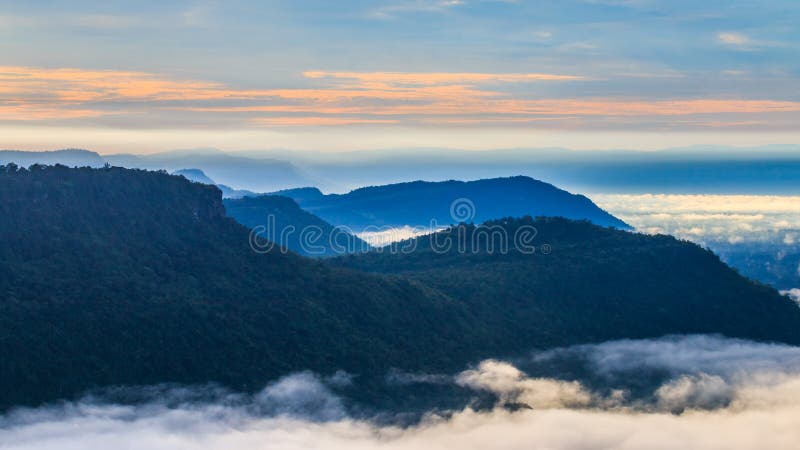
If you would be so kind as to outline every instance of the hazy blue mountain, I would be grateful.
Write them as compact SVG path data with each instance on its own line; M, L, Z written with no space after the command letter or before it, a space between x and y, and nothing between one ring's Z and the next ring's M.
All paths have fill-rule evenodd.
M663 236L650 237L563 219L522 219L495 222L509 235L523 227L536 226L536 246L551 245L551 251L528 254L515 247L504 253L469 247L461 251L434 251L429 239L476 236L475 227L464 225L425 239L415 251L344 257L331 263L276 251L253 252L248 229L226 216L219 189L163 173L118 168L74 169L58 166L24 170L0 166L0 331L0 405L27 404L69 396L96 386L218 382L238 389L257 390L273 378L306 368L327 375L339 368L360 376L384 376L392 367L404 371L454 371L483 358L526 353L532 349L616 339L687 333L719 333L742 338L800 343L800 307L770 288L752 283L721 263L714 255L694 245Z
M224 198L239 198L247 196L258 196L260 194L247 190L235 189L223 184L217 184L200 169L181 169L172 173L174 174L183 176L191 181L217 186L222 192Z
M257 227L261 236L299 254L306 256L331 256L368 250L370 246L359 238L339 228L304 210L292 198L274 195L263 195L259 196L223 200L228 215L249 228L253 229Z
M420 181L356 189L346 194L317 195L319 191L309 190L286 190L280 194L293 198L305 209L333 224L359 231L373 227L423 226L428 228L432 225L443 226L463 221L478 223L499 217L516 216L558 216L574 219L585 219L602 226L629 228L625 223L601 209L586 197L569 193L550 184L526 177L518 177L490 179L466 182L461 181L429 182Z
M49 165L60 164L71 167L102 167L107 162L97 153L80 149L65 149L63 150L34 152L28 151L0 150L0 165L12 163L22 167L27 167L34 164L40 164Z
M213 185L217 184L210 178L200 169L180 169L172 173L175 175L180 175L192 181L204 184Z
M201 170L210 178L222 185L262 192L294 187L306 186L314 182L306 176L294 165L284 160L268 158L254 158L225 153L214 149L195 149L143 155L120 154L103 156L110 163L116 166L154 170L163 169L171 172L187 168L196 168Z
M317 187L303 187L299 188L280 190L269 194L289 197L300 203L305 203L322 199L324 195Z
M791 145L746 148L707 146L667 149L659 151L607 150L580 151L561 148L529 148L470 151L436 148L419 148L340 152L322 152L283 150L224 152L214 149L179 150L149 155L120 154L100 156L91 152L67 150L63 157L57 152L0 152L0 162L14 162L2 153L13 153L18 165L27 166L36 162L98 167L107 162L118 167L175 170L197 167L222 186L255 192L269 192L313 185L327 192L342 193L363 186L408 182L416 180L443 181L454 179L481 179L522 175L549 182L574 192L621 193L645 193L800 194L800 147ZM74 151L78 157L68 156Z
M800 145L774 145L757 147L734 147L700 146L649 151L623 150L573 150L562 148L528 148L467 151L438 148L418 148L341 152L273 151L247 153L253 155L261 154L289 160L318 181L315 185L328 192L344 192L362 186L406 182L416 180L443 181L451 179L478 179L522 175L547 181L572 191L608 193L764 193L779 194L800 193Z

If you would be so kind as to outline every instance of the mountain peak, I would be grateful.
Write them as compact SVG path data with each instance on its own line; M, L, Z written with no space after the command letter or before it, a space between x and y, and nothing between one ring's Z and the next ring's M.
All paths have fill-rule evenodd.
M450 180L437 182L417 181L360 188L341 195L304 195L288 190L281 194L293 198L304 208L318 215L330 223L360 230L377 227L422 227L441 226L461 222L472 222L479 223L501 217L516 216L558 216L574 219L585 219L602 226L609 226L622 229L631 229L627 224L603 210L586 197L570 193L545 182L524 176L463 181Z
M215 185L217 184L210 178L200 169L181 169L172 173L175 175L180 175L192 181L204 184Z

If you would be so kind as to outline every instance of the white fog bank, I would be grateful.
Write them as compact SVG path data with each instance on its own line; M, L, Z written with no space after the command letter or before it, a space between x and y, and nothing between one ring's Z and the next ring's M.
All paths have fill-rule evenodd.
M671 377L653 391L651 400L629 400L626 391L595 392L579 381L531 377L508 362L489 360L450 377L452 383L478 391L494 391L502 401L528 405L514 412L501 407L479 413L469 408L446 415L431 414L412 427L389 426L347 416L339 398L328 388L332 383L349 382L347 378L327 379L304 373L288 376L242 402L221 398L214 401L167 404L166 399L130 407L87 399L76 403L32 409L17 409L0 417L0 449L54 449L245 449L444 449L676 449L800 449L800 348L705 336L690 336L636 341L620 341L564 349L533 355L532 363L570 355L585 357L599 376L632 376L638 370L667 370Z

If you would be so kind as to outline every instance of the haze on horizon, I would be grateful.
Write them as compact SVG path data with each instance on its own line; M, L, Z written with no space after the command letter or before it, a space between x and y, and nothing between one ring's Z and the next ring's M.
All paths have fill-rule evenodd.
M696 145L754 146L799 143L800 91L797 18L800 7L795 1L738 1L577 0L534 2L507 0L432 0L264 2L228 1L125 2L85 1L16 2L0 0L0 147L22 149L88 148L104 153L124 152L149 153L177 148L344 150L420 147L475 149L561 147L577 149L651 149Z

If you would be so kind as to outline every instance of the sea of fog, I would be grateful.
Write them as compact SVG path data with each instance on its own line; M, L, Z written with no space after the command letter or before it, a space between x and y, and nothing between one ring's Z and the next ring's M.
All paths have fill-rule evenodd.
M117 402L97 393L75 401L34 408L17 408L0 415L0 448L5 449L267 449L550 449L692 449L696 448L755 449L800 449L800 348L707 336L673 336L652 340L624 340L538 352L514 361L486 360L454 374L387 374L385 384L400 388L410 384L448 386L473 393L476 399L490 394L496 401L489 407L477 407L470 401L457 408L431 408L411 422L391 419L392 410L370 416L340 392L359 390L359 374L337 373L328 377L306 372L294 374L268 384L257 394L234 393L214 386L119 388L138 392L138 401Z
M597 204L641 231L649 233L663 233L700 243L728 242L732 244L758 242L772 242L789 246L800 244L800 196L734 195L683 195L661 194L629 195L609 195L598 194L590 196Z

